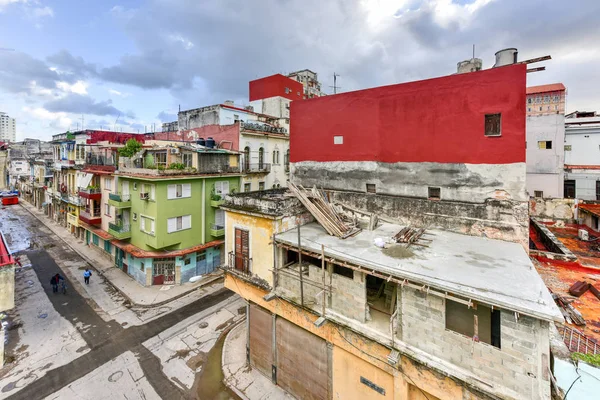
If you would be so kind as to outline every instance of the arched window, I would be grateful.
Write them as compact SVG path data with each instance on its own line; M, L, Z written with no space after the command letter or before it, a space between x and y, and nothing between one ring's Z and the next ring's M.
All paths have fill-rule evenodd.
M279 165L279 150L275 149L273 152L273 164L277 165L278 163Z
M248 146L246 146L244 150L244 170L248 171L250 167L250 147Z
M284 162L285 170L288 171L289 171L290 156L290 152L289 149L288 149L285 154L284 158Z
M258 168L262 170L264 167L264 149L265 148L261 147L259 149L259 155Z

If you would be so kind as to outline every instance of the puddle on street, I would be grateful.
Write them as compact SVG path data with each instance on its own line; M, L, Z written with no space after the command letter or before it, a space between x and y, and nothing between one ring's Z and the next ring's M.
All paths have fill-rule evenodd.
M193 386L194 393L196 394L196 399L201 400L240 400L240 398L228 389L223 382L224 376L222 370L222 351L225 338L230 329L222 333L215 345L210 351L200 373L197 376Z

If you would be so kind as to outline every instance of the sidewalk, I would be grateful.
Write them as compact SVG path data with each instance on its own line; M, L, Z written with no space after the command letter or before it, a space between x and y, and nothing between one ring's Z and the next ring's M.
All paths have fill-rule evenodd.
M97 273L101 275L134 306L141 307L154 307L162 305L184 296L218 280L222 278L222 271L205 276L198 282L175 285L149 286L145 287L141 285L130 276L118 268L109 260L96 250L74 237L64 228L48 218L40 211L26 201L22 199L19 204L62 240L85 260Z
M225 385L242 399L247 400L286 399L292 400L296 399L280 387L274 384L266 377L255 369L246 364L246 323L242 322L231 330L228 334L223 345L222 362L222 367Z

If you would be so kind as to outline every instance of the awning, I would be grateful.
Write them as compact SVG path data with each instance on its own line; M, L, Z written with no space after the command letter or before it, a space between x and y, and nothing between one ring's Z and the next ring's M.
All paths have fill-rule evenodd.
M93 174L89 173L85 173L85 175L81 177L81 180L79 185L77 185L81 188L87 188L90 184L93 177Z

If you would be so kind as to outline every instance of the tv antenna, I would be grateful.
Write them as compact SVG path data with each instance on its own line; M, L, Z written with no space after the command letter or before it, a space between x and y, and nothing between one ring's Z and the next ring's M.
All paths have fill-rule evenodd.
M334 85L329 87L334 89L334 94L337 94L337 89L341 89L341 87L337 86L337 77L340 77L340 75L339 75L334 72L333 77L333 78Z

